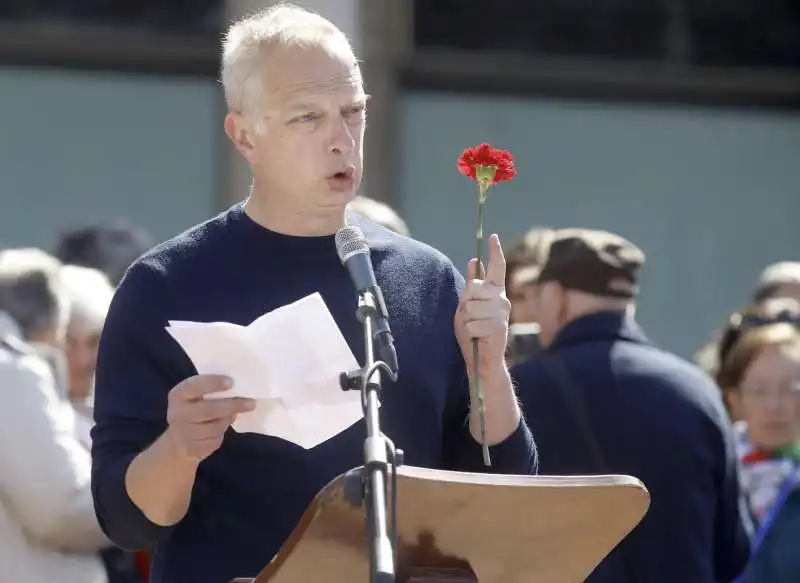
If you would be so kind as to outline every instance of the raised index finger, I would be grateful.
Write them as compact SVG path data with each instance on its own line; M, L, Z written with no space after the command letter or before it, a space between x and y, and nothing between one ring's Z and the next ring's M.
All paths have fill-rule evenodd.
M188 400L194 400L201 399L206 395L218 392L229 390L233 385L232 379L224 375L197 375L184 380L177 388L177 392L181 399Z
M489 240L488 249L488 264L485 281L495 286L505 288L506 266L506 262L498 234L492 234Z

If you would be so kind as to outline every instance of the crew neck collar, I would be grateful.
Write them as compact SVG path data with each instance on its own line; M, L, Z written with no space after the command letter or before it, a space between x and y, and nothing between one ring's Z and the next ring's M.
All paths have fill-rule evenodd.
M293 250L306 251L335 251L335 235L311 236L288 235L271 230L259 224L246 213L243 201L230 209L228 214L230 222L238 227L241 233L251 241L258 244L281 248L288 251Z

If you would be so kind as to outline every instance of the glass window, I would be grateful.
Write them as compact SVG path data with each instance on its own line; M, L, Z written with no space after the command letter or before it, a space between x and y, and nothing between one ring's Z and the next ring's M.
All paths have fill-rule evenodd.
M490 52L515 52L543 56L629 60L657 62L683 62L696 65L744 67L800 67L800 3L795 0L595 0L588 2L580 0L414 0L415 45L419 50L432 48Z
M224 19L224 0L3 0L0 4L0 19L18 23L41 24L67 24L72 23L90 26L112 26L124 28L190 34L218 34Z

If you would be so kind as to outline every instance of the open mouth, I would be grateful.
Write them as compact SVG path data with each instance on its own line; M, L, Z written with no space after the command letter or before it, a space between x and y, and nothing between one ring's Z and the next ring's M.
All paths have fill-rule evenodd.
M352 179L354 173L354 169L350 168L345 169L347 170L337 172L331 175L331 178L334 178L340 180Z
M348 168L347 170L336 172L328 177L328 183L334 190L341 191L347 190L352 187L354 179L354 169Z

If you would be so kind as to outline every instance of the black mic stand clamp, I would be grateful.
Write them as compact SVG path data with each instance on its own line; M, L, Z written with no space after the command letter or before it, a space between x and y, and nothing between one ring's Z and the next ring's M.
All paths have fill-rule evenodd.
M376 300L372 292L367 291L359 294L359 301L356 315L363 328L365 347L365 360L363 368L340 374L340 383L343 390L360 390L366 425L366 438L364 442L364 463L362 468L348 472L345 476L344 493L347 502L356 507L365 507L365 524L370 546L370 583L395 583L396 519L396 468L402 464L402 451L396 449L390 440L380 431L379 408L379 393L381 389L381 371L386 372L391 380L396 380L396 373L383 361L375 361L373 340L375 332L375 322L379 315ZM391 493L392 502L391 509L387 505L387 494L390 478L392 482ZM390 509L392 516L390 538L387 516Z

